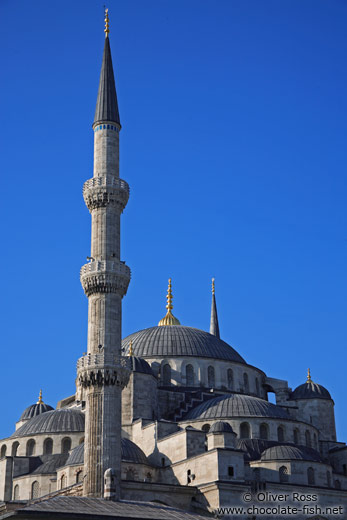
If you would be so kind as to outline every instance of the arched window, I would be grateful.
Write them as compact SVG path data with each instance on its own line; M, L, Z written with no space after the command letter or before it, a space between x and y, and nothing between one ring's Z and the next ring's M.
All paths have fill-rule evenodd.
M210 424L206 424L204 425L203 425L201 429L207 434L209 432L210 428Z
M305 435L305 439L306 445L307 447L311 447L311 436L310 431L306 430Z
M315 478L314 469L311 467L310 466L307 470L307 477L308 485L315 485Z
M255 380L256 392L256 393L259 397L260 393L260 390L259 381L257 377Z
M65 474L63 474L60 479L60 489L64 489L67 485L67 479Z
M294 441L295 444L300 444L300 441L299 430L296 428L293 433Z
M233 390L234 384L233 372L231 368L230 367L227 371L228 388L229 390Z
M20 498L19 489L19 485L17 485L19 484L15 485L14 490L13 499L15 500L19 500Z
M152 476L150 472L148 472L146 476L146 481L148 482L152 482Z
M63 439L61 445L61 452L64 453L68 453L70 451L71 447L71 439L67 437Z
M215 371L213 366L209 366L208 369L208 387L210 388L214 388L215 386Z
M317 448L317 436L315 432L313 436L314 444L314 448L318 449Z
M20 442L16 441L12 444L11 455L12 457L17 456L18 446L19 448L19 443Z
M84 437L82 437L81 439L80 437L79 444L80 446L83 442L84 444Z
M2 458L6 456L6 449L7 451L6 445L3 445L1 448L0 457Z
M194 384L194 369L192 365L190 364L189 363L186 367L186 385L189 386L193 386Z
M260 438L264 440L268 440L269 434L269 429L267 424L264 423L260 425Z
M281 426L280 425L277 429L277 433L278 441L280 442L284 442L284 428Z
M244 422L245 423L241 423L240 428L240 438L247 439L245 438L250 438L250 427L248 423Z
M134 469L129 468L128 470L127 468L126 475L126 480L129 480L134 481L135 479L135 474L133 470Z
M26 456L33 456L35 453L35 446L36 444L34 439L30 439L27 443L26 448Z
M82 483L83 481L83 472L84 471L80 470L76 473L76 483Z
M34 499L39 497L39 485L38 481L34 481L32 484L31 489L31 499Z
M50 438L46 438L43 445L43 454L52 454L53 452L53 440Z
M328 471L326 473L327 481L327 485L330 489L331 485L331 476L330 471Z
M341 482L339 480L335 480L334 486L335 484L335 489L336 489L340 490L341 488Z
M169 364L165 364L163 368L163 385L167 386L170 385L171 385L171 368Z
M243 376L244 390L246 393L249 392L249 383L248 374L246 373L244 373Z
M284 483L288 482L288 470L286 466L281 466L279 469L279 479L281 483Z

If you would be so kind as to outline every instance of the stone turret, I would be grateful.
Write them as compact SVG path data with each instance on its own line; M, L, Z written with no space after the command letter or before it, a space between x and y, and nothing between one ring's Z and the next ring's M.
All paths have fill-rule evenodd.
M89 302L88 317L88 343L87 354L78 360L78 377L84 393L86 404L85 448L84 459L85 469L84 496L102 497L104 492L104 476L107 469L112 468L115 498L120 498L121 436L121 391L128 381L129 371L126 365L126 358L121 358L121 316L122 298L126 293L130 279L130 270L120 258L120 216L128 200L129 194L128 184L119 178L119 133L121 129L109 39L109 25L108 14L106 10L105 41L97 102L93 126L94 134L94 176L84 184L83 197L92 217L92 229L90 261L82 267L80 275L82 285Z

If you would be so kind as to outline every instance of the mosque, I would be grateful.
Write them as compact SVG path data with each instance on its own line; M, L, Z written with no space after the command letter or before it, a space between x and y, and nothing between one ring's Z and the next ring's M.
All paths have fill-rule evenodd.
M81 283L89 302L87 351L77 362L76 393L59 401L55 409L44 402L42 395L19 415L12 435L0 441L0 518L107 518L196 519L217 514L218 508L242 504L245 508L242 513L229 513L228 519L282 518L281 514L257 514L246 507L259 504L259 497L279 495L312 497L316 507L307 514L295 514L296 518L315 519L331 518L329 508L341 507L338 518L347 518L347 445L336 438L333 400L328 390L313 380L309 370L306 381L293 390L286 381L268 376L262 369L251 365L220 337L214 280L212 284L211 320L209 332L182 325L173 313L173 299L171 279L168 284L166 314L157 325L133 333L121 340L121 305L130 281L130 270L120 256L120 218L129 198L129 186L119 175L119 134L121 129L110 46L108 14L106 10L105 42L94 123L94 176L84 184L83 195L92 220L91 254L80 273ZM268 400L269 392L275 395L276 405ZM247 494L253 498L250 505L244 501Z

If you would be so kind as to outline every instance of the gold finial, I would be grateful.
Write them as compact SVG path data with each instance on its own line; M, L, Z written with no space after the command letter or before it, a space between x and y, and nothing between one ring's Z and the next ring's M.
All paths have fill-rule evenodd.
M168 289L166 299L167 299L167 303L166 307L167 311L166 315L163 319L159 321L158 326L173 325L180 325L180 323L178 319L173 316L172 312L171 312L173 308L172 301L173 297L172 292L171 278L169 278L168 283Z
M305 382L310 383L312 382L310 368L308 368L307 375L307 381Z
M108 8L106 8L105 11L105 28L104 30L105 34L105 38L107 38L110 31L109 30L109 21Z
M212 295L215 295L215 278L212 278Z
M133 343L134 342L130 341L129 346L128 356L131 357L129 356L133 356Z
M40 389L39 396L37 403L38 404L43 404L42 395L42 389Z

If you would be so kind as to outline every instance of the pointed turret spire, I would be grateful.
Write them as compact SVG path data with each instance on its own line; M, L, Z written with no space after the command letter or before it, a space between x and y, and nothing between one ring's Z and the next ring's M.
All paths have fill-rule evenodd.
M211 313L210 330L210 334L214 335L218 338L220 338L219 326L218 319L216 302L215 295L215 280L216 279L212 278L212 298Z
M112 61L109 39L109 24L108 9L105 10L105 40L103 56L96 107L94 121L93 125L103 122L114 122L120 125L120 121L114 75Z

